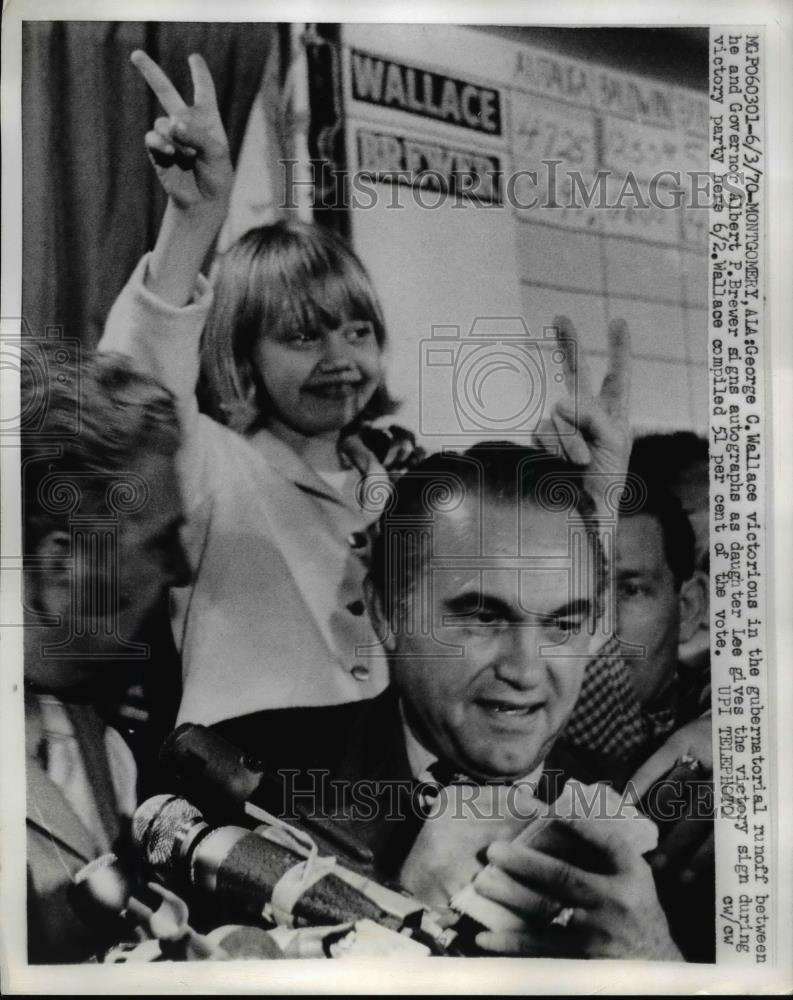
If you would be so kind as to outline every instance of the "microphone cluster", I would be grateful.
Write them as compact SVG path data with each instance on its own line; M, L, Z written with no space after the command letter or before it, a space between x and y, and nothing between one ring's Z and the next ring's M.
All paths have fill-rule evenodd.
M132 832L134 863L145 879L126 879L113 855L84 869L81 890L75 893L75 909L95 920L98 915L131 918L141 942L157 938L162 946L154 958L231 958L218 943L218 927L258 928L252 957L260 957L270 949L281 955L287 928L299 934L301 928L367 929L366 939L377 938L377 947L388 947L388 938L402 951L408 942L424 954L456 954L456 933L419 901L344 865L334 856L321 856L312 835L265 812L250 801L263 776L263 769L205 727L188 725L177 728L163 748L163 760L176 788L191 798L175 794L157 795L143 802L134 815ZM344 844L346 855L361 861L367 853L360 846ZM146 879L150 887L144 902L139 887ZM270 934L272 943L263 949L260 933ZM140 946L149 961L154 950ZM323 828L322 842L333 840ZM199 932L188 924L188 912Z

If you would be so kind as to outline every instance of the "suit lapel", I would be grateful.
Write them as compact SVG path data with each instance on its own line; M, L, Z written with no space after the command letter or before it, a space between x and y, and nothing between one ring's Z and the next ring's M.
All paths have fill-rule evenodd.
M116 796L105 746L105 727L95 710L91 706L79 704L66 705L71 721L75 738L80 748L80 752L87 779L93 793L95 803L104 834L109 844L114 843L120 831L120 826L116 802Z
M412 781L412 776L407 756L396 688L390 686L380 695L366 704L353 723L339 770L340 779L351 781L364 778L374 781Z
M390 687L366 706L352 727L345 754L339 769L339 776L350 788L357 781L365 781L376 803L374 814L358 821L355 825L359 837L373 853L376 869L380 877L391 879L395 877L423 822L423 817L415 808L414 794L415 784L408 761L396 689Z
M48 776L37 760L29 756L26 762L27 805L26 814L27 822L41 831L60 847L65 848L84 862L88 862L102 852L100 846L78 817L59 788Z

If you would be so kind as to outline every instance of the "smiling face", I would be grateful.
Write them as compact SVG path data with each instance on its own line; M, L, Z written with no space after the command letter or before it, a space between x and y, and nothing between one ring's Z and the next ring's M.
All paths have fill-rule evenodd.
M405 600L427 610L413 621L421 626L394 636L392 668L412 730L425 746L472 777L514 779L532 772L544 759L571 712L578 696L590 644L589 626L594 618L594 596L583 591L586 574L570 572L567 513L553 513L525 504L519 523L514 505L488 499L481 523L478 498L466 498L454 512L436 515L431 554L426 556Z
M255 361L264 390L276 417L294 431L309 437L338 432L362 412L382 380L382 353L376 339L373 323L363 320L345 320L333 329L293 329L266 331L256 348Z

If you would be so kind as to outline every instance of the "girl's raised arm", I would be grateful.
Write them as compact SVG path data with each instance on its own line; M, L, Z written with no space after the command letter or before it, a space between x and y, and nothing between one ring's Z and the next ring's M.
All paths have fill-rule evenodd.
M213 80L205 61L199 54L191 54L188 60L193 84L193 106L188 106L165 73L146 53L136 49L130 59L156 95L167 116L158 118L145 138L150 158L168 198L167 208L149 264L145 285L157 296L170 305L180 307L190 302L201 266L225 218L233 177L226 134L219 114Z

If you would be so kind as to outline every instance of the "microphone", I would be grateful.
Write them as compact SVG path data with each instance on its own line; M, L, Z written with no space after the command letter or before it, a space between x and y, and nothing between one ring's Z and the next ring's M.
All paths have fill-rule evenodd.
M208 820L220 822L238 814L240 820L244 814L258 822L271 823L270 815L250 801L256 793L269 784L273 790L281 790L278 780L265 773L265 766L207 727L198 724L184 723L177 727L164 742L160 752L160 760L176 787L186 799L198 806ZM371 871L374 866L373 852L361 843L338 822L324 822L316 816L311 816L294 804L293 808L301 824L328 845L333 851L343 853L348 860Z
M439 927L433 915L417 901L382 886L335 863L335 858L321 858L305 844L305 835L284 825L252 831L238 826L211 827L200 811L187 800L171 795L158 795L144 802L133 816L133 841L147 863L162 881L190 894L211 911L213 923L260 924L268 921L289 926L319 926L368 919L394 931L405 931L437 953L444 953L454 934Z
M209 817L217 810L225 815L230 807L243 808L259 787L264 777L264 765L251 757L203 725L184 723L177 727L166 739L160 751L160 760L180 790L190 801L197 802Z

